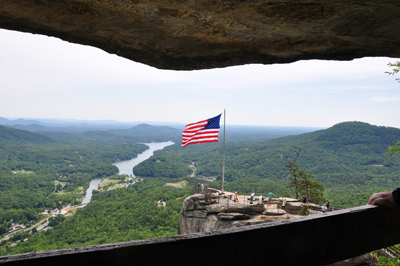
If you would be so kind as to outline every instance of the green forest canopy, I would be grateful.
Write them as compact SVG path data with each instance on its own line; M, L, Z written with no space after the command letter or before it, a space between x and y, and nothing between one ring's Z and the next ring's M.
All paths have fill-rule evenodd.
M289 178L284 165L289 159L299 164L302 169L315 176L317 181L326 186L324 196L330 200L333 206L348 207L366 204L368 197L371 193L391 189L399 184L400 156L383 156L388 146L400 139L400 129L379 127L359 122L345 122L327 129L294 136L289 136L258 142L242 140L228 143L226 153L226 190L249 195L252 191L266 195L268 190L273 190L275 197L286 194ZM60 248L126 241L176 235L180 209L184 198L191 194L191 189L199 180L186 177L193 172L188 166L194 161L197 175L216 176L218 181L211 185L220 188L222 163L222 143L191 145L182 150L179 143L156 152L155 156L135 167L134 172L146 180L125 189L120 189L95 194L89 205L64 221L52 220L54 228L43 233L34 234L29 240L12 247L5 243L0 244L0 255L13 254ZM79 193L78 186L85 186L84 192L92 177L115 175L118 171L111 163L117 160L129 159L145 149L145 145L110 141L107 134L97 140L57 140L41 135L1 127L0 136L0 198L0 229L9 226L10 216L23 223L37 219L39 211L75 201ZM189 186L179 189L161 186L173 179L179 182L184 178L189 181ZM58 195L53 193L55 180L69 183L67 193ZM166 209L155 206L159 198L167 202ZM25 237L16 235L15 239Z
M360 122L344 122L327 129L294 136L288 136L255 143L228 143L226 149L225 189L239 190L244 193L251 193L253 189L258 193L264 193L269 189L275 190L279 195L284 195L285 191L284 186L288 185L288 172L284 166L286 161L294 161L310 174L316 176L315 180L323 184L325 188L324 196L330 200L334 207L349 207L363 205L367 203L369 195L375 192L389 190L399 185L400 158L395 156L388 156L384 155L390 145L400 138L400 129L387 127L380 127ZM181 149L178 144L170 146L161 151L156 152L155 156L135 167L134 172L138 175L146 177L174 176L174 171L168 167L168 162L172 161L177 172L182 173L187 169L187 165L193 162L197 168L196 174L206 176L216 176L220 182L222 165L222 143L208 143L210 144L192 145ZM248 179L263 183L268 182L268 186L246 185ZM181 173L175 177L182 177Z

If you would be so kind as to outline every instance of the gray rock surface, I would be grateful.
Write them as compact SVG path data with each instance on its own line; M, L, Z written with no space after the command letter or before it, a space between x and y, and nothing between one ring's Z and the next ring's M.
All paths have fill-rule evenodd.
M286 212L293 214L298 214L301 210L305 204L301 202L287 202L286 205L286 209L285 207ZM309 210L318 211L322 211L322 210L321 206L314 204L311 203L307 204Z
M284 219L289 219L299 217L299 213L305 204L296 199L286 198L286 210L281 209L282 199L272 198L272 204L268 204L265 200L262 204L257 201L251 204L248 195L239 195L239 202L236 203L230 200L232 192L227 192L223 195L219 195L221 191L214 189L208 189L205 194L196 194L186 198L182 205L178 234L187 234L197 232L203 232L238 227L255 224L271 222ZM321 213L321 206L310 203L308 205L311 214Z
M239 213L219 213L217 216L218 219L223 220L244 220L252 218L250 216L250 215Z
M348 60L368 56L379 56L400 57L400 0L301 0L297 1L283 0L206 1L150 0L70 0L66 1L54 0L2 0L0 7L0 28L53 36L71 42L98 47L104 51L155 67L165 69L185 70L214 68L255 63L267 64L292 62L309 59Z
M273 218L269 219L259 217L265 210L264 204L253 204L235 203L230 200L228 196L219 198L220 203L211 204L205 200L205 196L201 194L195 194L185 199L182 205L181 214L179 224L178 234L187 234L197 232L204 232L237 227L254 224L271 221L273 221ZM217 197L218 193L215 192L211 194L213 198ZM233 193L225 193L230 195Z

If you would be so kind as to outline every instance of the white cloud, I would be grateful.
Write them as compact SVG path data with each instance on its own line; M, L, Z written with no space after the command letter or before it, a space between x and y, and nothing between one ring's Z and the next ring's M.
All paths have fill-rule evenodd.
M396 102L400 100L400 98L396 96L389 97L381 96L377 96L379 97L374 97L373 96L372 101L379 102Z

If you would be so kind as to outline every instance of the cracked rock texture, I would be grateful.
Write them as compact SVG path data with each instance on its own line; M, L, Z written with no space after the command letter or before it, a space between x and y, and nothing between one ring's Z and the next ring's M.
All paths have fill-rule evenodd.
M2 0L0 7L0 28L54 36L70 42L93 46L129 59L162 69L188 70L214 68L254 63L270 64L277 63L285 63L308 59L348 60L368 56L379 56L400 57L400 1L394 0L357 1L351 0L303 0L297 1L287 0L275 1L245 0L241 1L227 0L190 0L186 1L176 0L32 0Z
M220 203L218 203L218 193L213 193L212 196L211 205L206 199L205 194L196 194L186 198L182 205L180 219L179 221L178 234L185 234L218 230L238 227L274 221L278 219L278 217L261 215L265 210L264 204L246 204L229 202L229 195L224 198L220 199Z
M281 209L282 203L282 199L273 198L269 206L265 197L263 202L259 202L258 197L255 198L254 204L250 204L250 196L239 195L239 202L235 203L231 200L232 192L225 191L225 195L220 195L221 191L212 188L208 188L206 194L195 194L186 198L183 203L181 210L178 230L178 234L186 234L211 231L223 229L233 228L262 223L266 223L284 219L289 219L299 217L299 211L303 208L304 204L295 199L287 198L286 207L285 211ZM321 213L321 206L310 203L307 206L316 213Z

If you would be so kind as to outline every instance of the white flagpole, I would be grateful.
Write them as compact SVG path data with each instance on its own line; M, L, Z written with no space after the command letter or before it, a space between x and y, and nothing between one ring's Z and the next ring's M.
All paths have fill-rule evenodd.
M226 111L224 108L224 131L223 148L223 158L222 175L222 193L224 193L224 180L225 164L225 129L226 115Z

